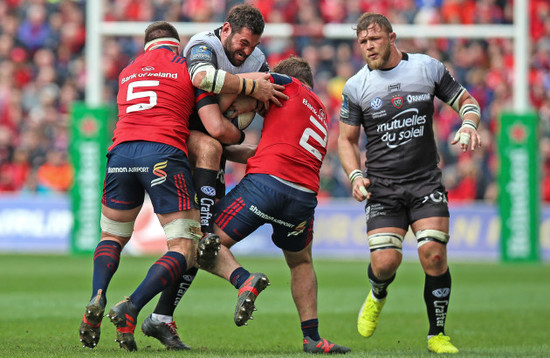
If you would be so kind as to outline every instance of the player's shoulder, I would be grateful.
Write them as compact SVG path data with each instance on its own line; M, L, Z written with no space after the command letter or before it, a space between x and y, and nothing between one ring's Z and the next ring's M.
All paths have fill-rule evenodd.
M245 60L245 64L251 68L251 72L259 71L262 66L266 63L266 57L262 50L257 47L256 47L249 57Z
M367 82L371 72L366 64L361 69L347 80L344 86L344 93L353 93L359 88L363 87L363 84Z
M437 66L442 65L441 61L440 61L435 58L425 54L421 53L407 53L408 59L407 61L411 63L411 64L425 66L431 66L435 65Z
M213 31L204 31L196 34L191 37L183 50L183 54L188 57L190 49L199 47L197 46L213 47L217 44L222 45L219 39Z

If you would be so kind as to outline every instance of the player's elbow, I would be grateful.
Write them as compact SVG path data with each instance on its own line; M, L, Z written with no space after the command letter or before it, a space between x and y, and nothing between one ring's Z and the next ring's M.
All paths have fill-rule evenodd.
M201 71L194 73L192 77L192 83L194 87L199 88L204 90L206 89L201 88L201 84L203 81L205 77L206 73L205 71Z

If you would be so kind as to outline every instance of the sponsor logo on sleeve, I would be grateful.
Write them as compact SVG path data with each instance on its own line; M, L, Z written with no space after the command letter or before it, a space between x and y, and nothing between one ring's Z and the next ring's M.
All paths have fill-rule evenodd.
M190 53L189 60L197 60L212 61L213 57L212 52L210 48L204 45L200 45L192 48Z

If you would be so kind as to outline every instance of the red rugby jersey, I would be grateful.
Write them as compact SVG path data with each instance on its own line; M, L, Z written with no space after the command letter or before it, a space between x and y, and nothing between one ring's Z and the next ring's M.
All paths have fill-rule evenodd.
M139 140L163 143L179 148L187 154L187 147L186 142L189 135L189 118L192 112L195 101L195 90L190 79L185 58L175 54L166 47L160 47L146 52L139 56L123 70L119 76L119 91L117 96L118 112L118 121L114 130L113 143L109 149L122 142Z
M319 174L322 162L326 154L327 138L328 133L326 109L321 101L313 91L296 79L292 79L292 82L287 84L284 93L290 97L281 107L272 105L266 114L260 140L255 155L248 160L246 173L259 173L273 175L300 185L318 193L320 179Z

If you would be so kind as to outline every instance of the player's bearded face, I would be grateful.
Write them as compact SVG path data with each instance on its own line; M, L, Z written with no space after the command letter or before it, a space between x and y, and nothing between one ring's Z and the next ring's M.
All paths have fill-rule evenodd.
M366 61L370 68L374 70L379 69L384 69L389 60L391 52L391 46L389 41L383 44L378 50L376 56L366 56Z
M361 31L358 35L358 40L362 54L369 67L374 70L386 68L390 59L391 53L391 46L390 35L386 32L381 30L379 26L375 24L370 26L367 30Z
M243 64L243 63L254 50L259 43L260 35L253 35L251 31L246 28L242 28L240 32L232 32L226 39L224 46L224 50L227 56L231 63L235 66L239 66Z

